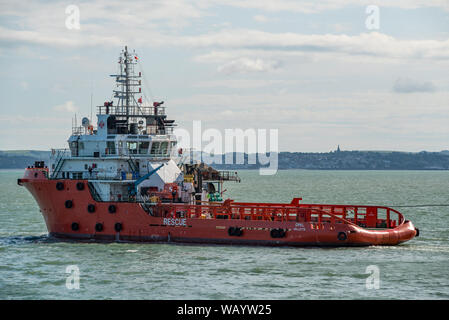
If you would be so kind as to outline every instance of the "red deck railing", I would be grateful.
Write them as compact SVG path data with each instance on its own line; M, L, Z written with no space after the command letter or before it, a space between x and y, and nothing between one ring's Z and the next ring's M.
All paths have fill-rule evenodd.
M318 223L318 224L327 223L333 224L338 223L352 224L368 228L393 228L403 223L404 219L401 213L391 208L380 206L342 205L306 204L299 203L300 198L295 198L290 204L272 203L258 203L236 202L227 199L224 203L209 203L205 204L191 205L180 203L160 203L154 207L155 216L168 217L210 219L231 219L248 220L271 221L292 221Z

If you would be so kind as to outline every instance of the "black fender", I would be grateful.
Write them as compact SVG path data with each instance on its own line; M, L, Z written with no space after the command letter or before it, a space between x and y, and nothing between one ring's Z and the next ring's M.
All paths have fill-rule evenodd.
M103 225L102 223L98 223L95 225L95 229L98 233L99 232L103 231Z
M88 204L87 209L88 212L90 213L94 213L96 208L94 204Z
M338 240L343 241L345 241L347 239L347 235L346 232L339 232L337 236Z
M85 184L84 186L84 182L78 182L76 185L77 190L81 191L84 190Z
M66 200L65 203L65 207L69 209L73 207L73 201L71 200Z

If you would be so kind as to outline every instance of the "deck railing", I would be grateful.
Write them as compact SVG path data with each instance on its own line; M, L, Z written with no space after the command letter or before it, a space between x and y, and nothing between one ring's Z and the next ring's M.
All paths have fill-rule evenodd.
M393 228L403 223L404 221L402 214L395 210L387 207L371 206L322 205L312 204L288 204L266 203L251 203L235 202L228 200L223 203L215 203L196 205L191 205L180 203L160 203L154 206L154 213L158 216L165 217L217 219L251 220L288 222L289 221L304 222L308 222L320 225L328 223L333 224L339 223L350 224L368 228ZM386 215L383 217L379 216L382 212Z
M97 108L98 114L109 114L117 116L130 116L128 115L136 116L140 116L161 115L165 115L165 107L160 106L156 108L148 106L142 106L136 107L138 106L129 107L128 112L126 112L126 108L119 106L98 106Z
M52 149L51 152L51 159L55 159L53 163L54 165L55 166L51 168L51 178L56 178L66 158L70 157L71 154L69 149Z

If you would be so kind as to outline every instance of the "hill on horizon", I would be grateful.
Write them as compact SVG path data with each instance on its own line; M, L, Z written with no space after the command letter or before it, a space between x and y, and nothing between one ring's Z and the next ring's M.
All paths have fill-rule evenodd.
M285 169L336 170L449 170L449 150L444 150L440 152L429 152L425 151L417 152L387 151L335 151L319 153L291 152L280 152L278 155L278 169ZM50 156L50 151L30 150L11 150L9 151L0 151L0 169L22 169L34 164L35 161L44 161L48 163ZM248 164L248 155L244 154L244 164L211 164L212 166L220 170L257 169L261 166L258 164ZM221 155L222 163L224 163L225 155ZM234 153L233 158L235 163L236 153ZM201 157L195 156L196 160Z

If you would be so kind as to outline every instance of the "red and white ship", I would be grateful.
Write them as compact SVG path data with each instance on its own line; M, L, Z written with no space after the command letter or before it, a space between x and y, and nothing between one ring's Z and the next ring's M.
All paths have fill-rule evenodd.
M68 141L69 150L52 150L49 168L41 161L26 169L23 178L18 180L18 184L26 187L36 199L46 223L50 236L68 239L109 241L165 242L253 245L286 246L346 246L395 245L413 238L420 233L400 212L388 207L353 205L305 204L295 197L290 203L260 203L238 202L228 199L223 201L223 181L240 181L236 172L218 171L203 164L190 161L180 161L176 137L173 133L174 120L168 120L163 102L146 103L142 96L142 73L134 71L139 63L137 55L129 52L125 46L118 61L119 71L114 77L117 85L114 95L117 101L108 101L98 107L97 126L93 126L88 118L84 118L80 127L75 126Z

